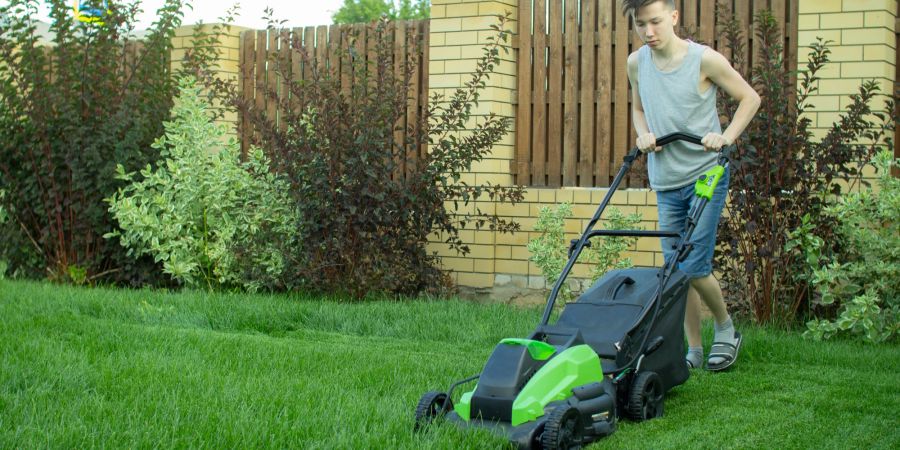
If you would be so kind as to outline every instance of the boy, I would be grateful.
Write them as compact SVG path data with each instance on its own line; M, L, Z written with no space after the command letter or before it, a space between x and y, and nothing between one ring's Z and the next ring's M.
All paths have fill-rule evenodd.
M638 136L636 144L641 151L648 152L648 169L651 188L657 191L660 230L681 231L694 195L693 186L698 177L716 164L718 150L733 143L740 135L753 117L760 103L760 97L722 55L710 48L678 37L674 31L680 17L673 0L623 0L623 14L632 18L636 31L645 45L630 55L627 62L627 71L633 94L633 123ZM726 198L729 178L727 171L718 184L711 200L702 214L692 238L693 250L679 268L691 278L684 325L689 347L685 362L692 368L702 367L703 349L700 330L700 301L708 307L715 319L715 336L707 362L707 370L726 370L736 361L742 337L735 329L726 307L719 284L712 274L712 260L718 223ZM726 131L722 132L716 107L716 89L722 89L740 103ZM674 132L686 132L703 137L703 147L679 141L662 148L656 146L656 137ZM663 251L667 258L672 257L673 239L663 239Z

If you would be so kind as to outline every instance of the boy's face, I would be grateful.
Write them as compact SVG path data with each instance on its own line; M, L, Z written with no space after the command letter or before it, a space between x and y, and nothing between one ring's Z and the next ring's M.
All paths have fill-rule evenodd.
M668 44L674 36L674 27L677 23L678 17L678 10L670 9L667 1L657 1L652 3L638 8L634 14L634 19L635 29L642 41L653 49L658 49Z

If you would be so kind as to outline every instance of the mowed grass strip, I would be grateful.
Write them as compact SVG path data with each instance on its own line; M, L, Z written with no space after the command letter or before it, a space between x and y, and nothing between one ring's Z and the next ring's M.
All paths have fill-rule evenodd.
M381 301L358 303L307 297L78 288L39 283L0 281L0 448L170 447L174 448L499 448L505 442L485 432L462 431L452 426L438 426L420 434L411 433L415 403L425 390L445 389L451 381L478 373L500 338L526 336L539 320L540 311L456 301ZM667 398L665 418L639 424L621 422L618 433L591 448L900 448L900 349L897 345L869 346L850 341L818 343L801 339L796 333L741 326L745 339L740 361L730 373L713 374L699 371Z

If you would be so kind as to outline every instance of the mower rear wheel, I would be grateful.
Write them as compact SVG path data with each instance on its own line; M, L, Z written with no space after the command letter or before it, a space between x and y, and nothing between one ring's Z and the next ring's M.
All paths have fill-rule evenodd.
M414 431L418 431L432 422L436 418L443 416L447 412L453 409L453 401L447 397L446 393L434 391L429 391L422 396L416 408L415 417Z
M636 421L643 421L662 416L664 411L664 391L659 377L655 372L647 371L636 375L631 386L626 407L626 413L629 418Z
M541 439L543 450L558 450L581 449L584 439L584 428L582 416L576 408L562 406L553 410L546 421Z

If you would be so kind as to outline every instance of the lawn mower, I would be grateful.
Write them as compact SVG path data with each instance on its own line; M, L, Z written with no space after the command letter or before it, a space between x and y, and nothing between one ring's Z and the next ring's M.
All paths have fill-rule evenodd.
M487 428L506 437L519 448L551 450L577 448L613 433L620 417L642 422L663 415L665 393L689 379L683 328L689 278L676 267L691 251L690 239L696 224L728 164L728 158L720 152L717 165L700 177L695 186L696 197L682 232L593 229L621 181L641 152L635 147L626 157L609 190L580 238L571 242L568 262L550 292L541 322L528 338L504 338L494 350L480 374L453 383L446 392L431 391L422 396L415 410L415 430L421 430L436 420L446 420L462 426ZM572 303L566 304L553 325L549 323L559 291L584 248L590 245L590 239L598 236L678 237L674 258L668 258L662 267L620 269L608 272ZM658 138L657 145L662 146L678 140L701 144L699 137L683 133L675 133ZM456 387L478 380L474 389L464 393L455 404L451 398Z

